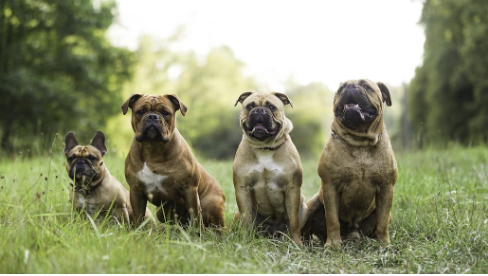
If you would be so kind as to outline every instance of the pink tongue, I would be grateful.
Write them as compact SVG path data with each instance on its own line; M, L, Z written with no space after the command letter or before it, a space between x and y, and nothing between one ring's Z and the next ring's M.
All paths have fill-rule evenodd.
M257 123L254 127L252 131L253 134L256 130L256 129L260 128L258 129L263 130L267 133L268 133L268 130L264 127L262 123Z

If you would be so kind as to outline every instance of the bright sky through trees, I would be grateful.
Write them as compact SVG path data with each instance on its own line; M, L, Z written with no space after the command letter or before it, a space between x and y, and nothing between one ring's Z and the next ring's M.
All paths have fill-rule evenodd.
M283 85L290 77L298 83L323 82L334 91L342 80L365 77L378 81L383 81L395 86L410 81L414 74L415 67L421 64L424 38L423 29L418 23L422 7L421 1L402 0L344 1L277 1L273 0L259 1L227 1L223 0L203 1L193 0L173 1L151 0L117 0L119 13L118 23L112 26L109 35L115 45L136 49L139 35L146 34L159 38L169 37L179 26L186 26L185 34L177 46L180 50L191 50L203 56L212 47L227 45L233 49L237 57L247 65L246 73L255 76L265 88L272 90L283 90Z

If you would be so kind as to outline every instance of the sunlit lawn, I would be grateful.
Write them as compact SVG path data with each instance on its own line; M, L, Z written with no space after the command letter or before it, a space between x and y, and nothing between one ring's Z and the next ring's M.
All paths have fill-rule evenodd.
M226 213L227 229L221 237L207 230L200 235L194 231L185 232L176 227L159 224L157 230L128 230L110 222L93 225L86 219L72 219L68 195L69 181L64 166L64 160L60 150L55 150L51 160L49 156L30 158L18 157L0 160L0 273L236 273L272 272L277 273L369 273L373 272L422 273L488 273L488 206L488 148L481 147L466 149L456 147L445 151L433 150L397 155L400 175L395 190L392 223L390 227L391 245L383 246L365 237L358 242L345 242L340 250L324 249L318 241L311 246L299 247L286 239L277 240L259 237L241 230L238 225L233 225L232 219L236 206L232 181L232 162L201 160L206 169L221 183L227 196ZM308 198L316 192L320 182L316 173L317 159L304 160L304 179L302 193ZM113 175L126 185L123 170L123 159L109 153L105 162Z

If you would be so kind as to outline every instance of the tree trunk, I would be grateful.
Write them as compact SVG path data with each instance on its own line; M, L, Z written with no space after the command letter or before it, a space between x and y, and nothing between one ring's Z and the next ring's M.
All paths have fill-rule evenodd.
M9 140L11 129L12 124L10 120L6 120L2 125L4 126L0 143L2 150L7 152L11 150L11 146L9 142Z
M404 150L408 150L410 146L410 133L411 131L410 126L410 122L408 116L408 90L407 86L404 82L403 85L403 90L404 90L402 102L403 107L402 114L402 142Z

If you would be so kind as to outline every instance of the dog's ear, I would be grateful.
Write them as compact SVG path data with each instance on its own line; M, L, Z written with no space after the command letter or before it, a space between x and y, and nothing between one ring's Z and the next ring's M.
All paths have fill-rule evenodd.
M235 104L236 107L238 103L241 103L241 105L243 101L252 94L255 92L245 92L241 94L238 98Z
M182 115L185 116L187 111L187 107L184 104L176 95L172 94L169 95L166 95L167 99L168 97L171 102L172 102L176 109L177 110L179 109Z
M78 142L74 133L70 131L70 132L67 133L65 137L65 147L64 152L66 156L72 149L78 145Z
M386 102L387 106L391 106L392 104L390 93L389 89L388 88L385 84L381 82L377 82L377 84L380 89L382 95L383 101L384 102Z
M103 133L104 132L99 131L98 130L92 139L91 145L97 149L101 152L101 153L103 157L107 151L107 149L105 143L105 137Z
M283 103L286 106L288 103L293 109L293 104L289 99L287 95L282 93L276 92L272 92L272 94L279 98Z
M144 95L140 94L134 93L129 97L121 107L122 109L123 115L127 114L128 108L132 108L134 103L141 97Z

